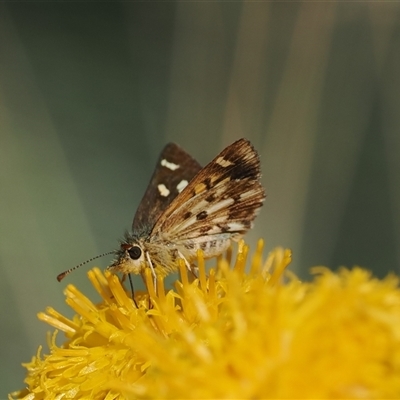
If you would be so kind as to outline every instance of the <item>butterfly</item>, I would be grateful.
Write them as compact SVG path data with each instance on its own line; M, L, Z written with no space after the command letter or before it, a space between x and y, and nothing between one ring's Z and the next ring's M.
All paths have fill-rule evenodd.
M261 175L259 155L248 140L240 139L228 146L203 168L197 161L176 144L170 143L165 146L160 155L153 175L134 217L131 232L125 234L118 250L114 251L115 259L107 269L124 275L143 274L146 268L150 269L155 282L157 276L165 276L179 269L177 259L183 259L188 269L192 271L191 263L197 258L197 250L201 249L206 260L221 254L229 247L232 241L238 241L253 226L253 222L264 202L265 192L260 180ZM80 265L57 276L58 281ZM89 260L81 265L93 260L101 255Z

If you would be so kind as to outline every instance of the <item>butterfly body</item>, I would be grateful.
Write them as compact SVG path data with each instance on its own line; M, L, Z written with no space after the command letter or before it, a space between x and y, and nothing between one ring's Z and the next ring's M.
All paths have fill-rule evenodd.
M121 243L120 247L115 253L115 259L109 269L126 274L142 274L145 268L150 268L154 276L165 276L177 270L179 258L183 259L189 270L197 255L197 250L201 249L206 259L219 255L228 248L232 240L237 241L251 228L254 220L265 198L265 193L260 181L260 160L256 151L247 139L240 139L223 150L216 158L203 168L188 154L174 143L166 145L159 158L155 171L133 221L132 233L127 233Z
M150 237L139 237L133 234L126 234L120 249L116 250L116 259L109 269L113 269L125 274L131 273L136 274L142 274L145 268L153 268L156 274L161 276L165 276L177 270L177 261L180 257L185 260L188 266L197 258L197 250L201 248L205 259L211 258L217 256L226 250L229 246L231 242L231 234L220 235L219 239L209 240L189 240L182 243L176 243ZM136 256L132 254L132 248L140 248L140 255Z

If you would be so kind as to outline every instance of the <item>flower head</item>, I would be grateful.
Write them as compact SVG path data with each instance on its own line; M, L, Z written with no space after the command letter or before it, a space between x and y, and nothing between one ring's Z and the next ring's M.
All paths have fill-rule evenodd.
M207 277L201 253L198 259L198 277L191 283L184 263L180 264L180 279L176 281L174 290L165 291L162 279L158 279L155 291L150 274L146 275L147 291L138 295L136 306L115 275L95 269L89 272L89 278L103 300L96 305L70 284L66 290L67 302L77 314L71 321L49 307L39 318L65 333L67 339L60 347L56 345L56 332L49 341L50 353L42 357L41 350L27 365L26 390L14 393L15 397L29 399L89 398L94 399L151 398L396 398L400 396L400 294L397 277L391 276L379 281L363 269L342 270L337 274L323 267L314 268L315 280L304 284L291 274L284 283L281 278L291 258L288 250L276 249L263 261L261 240L251 261L249 271L245 269L248 247L241 242L235 261L231 263L231 253L218 259L217 268L209 270Z

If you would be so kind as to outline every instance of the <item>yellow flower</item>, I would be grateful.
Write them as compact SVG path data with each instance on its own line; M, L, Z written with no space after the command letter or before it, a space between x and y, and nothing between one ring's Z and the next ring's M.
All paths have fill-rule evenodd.
M50 308L38 317L66 334L67 339L60 348L56 343L56 332L49 341L50 354L43 356L40 349L30 363L24 364L28 371L26 381L27 389L13 394L13 398L36 399L58 399L81 398L99 399L184 398L208 399L217 398L400 398L400 292L395 275L378 281L360 267L335 273L323 267L314 268L315 279L310 283L303 283L289 273L283 283L283 273L290 260L290 251L276 248L263 263L261 252L263 245L261 240L251 262L249 272L245 270L248 247L241 243L232 267L230 253L218 259L217 268L210 270L207 277L201 254L198 260L199 278L190 283L184 263L180 265L180 279L175 282L175 289L166 292L162 279L158 279L156 295L150 274L146 275L148 291L137 295L138 309L115 275L95 269L89 272L89 278L103 299L101 304L95 305L72 285L66 288L67 303L78 313L71 321Z

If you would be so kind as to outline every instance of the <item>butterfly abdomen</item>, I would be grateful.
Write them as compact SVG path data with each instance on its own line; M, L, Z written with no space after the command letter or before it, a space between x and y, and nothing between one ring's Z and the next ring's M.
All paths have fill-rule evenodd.
M219 255L229 248L231 243L232 235L222 235L223 237L218 239L199 241L199 240L183 243L179 246L180 252L185 258L189 262L194 262L197 258L197 251L200 249L203 253L203 257L206 259L214 257Z

